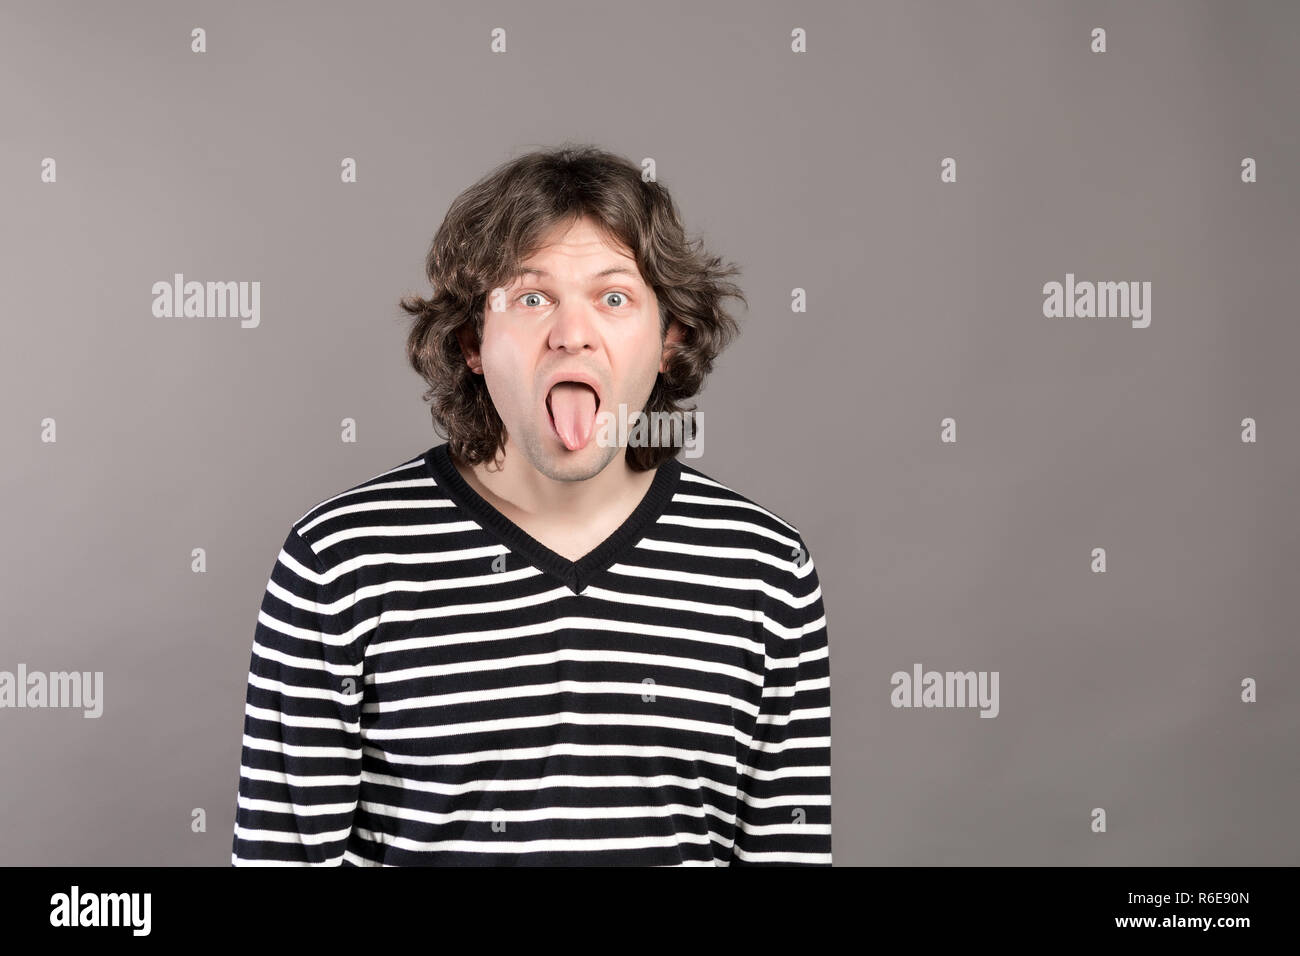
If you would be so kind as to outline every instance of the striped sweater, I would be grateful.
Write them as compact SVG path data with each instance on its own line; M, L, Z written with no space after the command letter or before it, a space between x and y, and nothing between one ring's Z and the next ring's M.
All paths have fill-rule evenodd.
M575 563L548 549L478 495L454 467L445 443L314 506L291 526L271 572L256 624L248 678L232 858L233 865L829 865L831 861L830 693L827 627L816 568L796 527L674 457L661 464L645 497L615 533Z

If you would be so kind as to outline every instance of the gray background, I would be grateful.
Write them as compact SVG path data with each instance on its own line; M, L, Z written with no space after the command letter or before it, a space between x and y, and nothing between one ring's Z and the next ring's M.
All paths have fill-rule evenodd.
M1300 252L1297 121L1300 5L1289 3L693 3L62 4L7 1L0 16L0 275L3 279L4 606L0 669L105 671L105 713L0 709L0 863L229 865L249 650L261 593L288 525L313 504L436 444L417 377L404 364L401 294L428 291L421 264L452 197L500 161L572 139L654 161L694 233L744 270L743 330L701 395L706 455L690 463L792 521L808 540L823 584L832 654L834 846L836 864L1293 864L1300 861L1296 593L1300 556L1296 278ZM889 675L919 661L929 670L999 670L1001 713L891 708ZM263 320L153 318L151 284L177 272L199 281L261 281ZM1152 282L1152 321L1044 318L1042 285L1078 280ZM339 183L342 157L358 159L359 183ZM958 443L939 443L940 420L956 417ZM507 29L508 53L489 53L491 28ZM808 53L789 52L792 28L808 30ZM190 53L192 27L207 29L208 53ZM39 181L44 156L58 160L58 184ZM1090 30L1105 27L1109 52L1090 53ZM1246 676L1260 681L1257 704L1238 699ZM1244 156L1258 161L1259 183L1239 181ZM340 420L357 419L358 443L340 442ZM808 290L808 313L790 312L792 288ZM1108 573L1091 573L1092 548L1107 548ZM1091 808L1106 808L1108 832L1091 833ZM57 419L57 444L39 441L43 418ZM957 183L939 182L940 161L957 160ZM1258 420L1258 444L1240 442L1246 416ZM193 547L207 549L207 573L190 571ZM190 832L193 808L206 810L206 832Z

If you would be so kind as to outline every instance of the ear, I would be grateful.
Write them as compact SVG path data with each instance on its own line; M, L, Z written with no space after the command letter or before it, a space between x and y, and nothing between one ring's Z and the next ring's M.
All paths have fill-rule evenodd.
M458 327L455 333L469 368L476 374L483 373L478 341L469 323L467 322Z
M659 373L667 372L667 363L672 354L684 339L685 327L674 318L670 322L669 327L664 338L664 344L659 365Z

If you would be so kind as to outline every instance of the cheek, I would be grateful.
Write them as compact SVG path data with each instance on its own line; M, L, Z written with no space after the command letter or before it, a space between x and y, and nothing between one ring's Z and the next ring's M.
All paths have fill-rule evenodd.
M484 333L480 351L486 385L494 403L498 409L513 407L526 400L519 393L527 381L531 381L531 371L527 375L523 366L523 353L516 341L498 325L496 329Z
M649 396L657 377L662 350L656 317L655 322L622 343L620 365L624 378L624 392L629 399L643 401Z

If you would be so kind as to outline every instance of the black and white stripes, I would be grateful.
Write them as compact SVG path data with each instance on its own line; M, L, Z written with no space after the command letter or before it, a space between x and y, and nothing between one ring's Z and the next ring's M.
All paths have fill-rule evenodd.
M816 569L797 530L779 517L673 458L659 467L648 495L618 531L577 563L542 546L481 499L454 469L445 444L319 504L292 525L271 574L256 625L249 673L232 863L236 865L651 865L827 864L831 863L830 700L827 628Z

